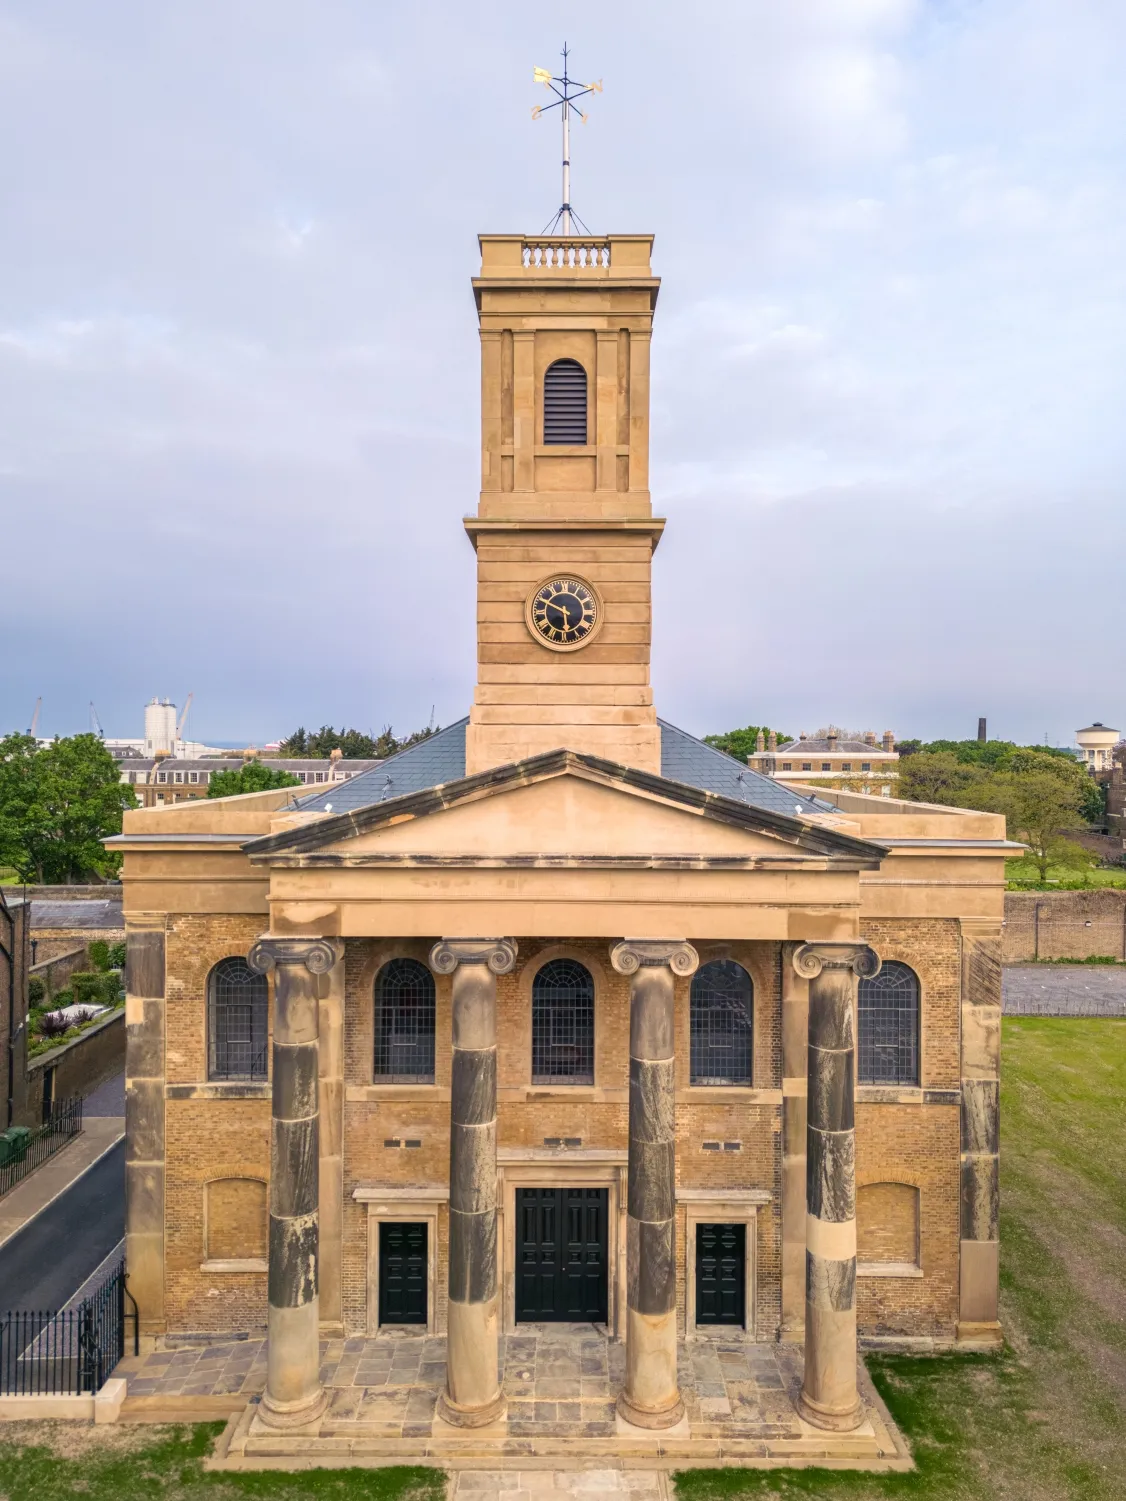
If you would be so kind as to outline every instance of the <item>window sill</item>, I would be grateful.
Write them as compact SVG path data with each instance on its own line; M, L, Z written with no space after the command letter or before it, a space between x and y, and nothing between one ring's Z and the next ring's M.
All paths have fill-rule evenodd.
M959 1105L961 1096L959 1088L937 1089L914 1086L858 1085L855 1097L858 1103L914 1104L919 1105Z
M200 1264L200 1271L211 1273L268 1273L268 1263L266 1259L252 1258L245 1259L221 1259L207 1260Z
M915 1263L869 1263L857 1261L856 1273L857 1277L874 1278L920 1279L924 1277L924 1270Z
M451 1097L449 1087L432 1084L359 1084L345 1087L345 1098L347 1102L403 1100L448 1101Z
M686 1105L716 1103L754 1103L775 1105L782 1102L783 1094L781 1088L761 1088L750 1085L691 1085L677 1090L677 1101Z
M269 1100L271 1096L271 1083L266 1081L213 1081L202 1083L169 1083L164 1086L164 1095L167 1100L238 1099L258 1099Z

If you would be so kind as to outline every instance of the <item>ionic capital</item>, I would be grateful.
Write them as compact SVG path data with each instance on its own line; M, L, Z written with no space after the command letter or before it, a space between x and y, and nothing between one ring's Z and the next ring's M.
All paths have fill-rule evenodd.
M668 966L676 976L686 978L694 974L699 965L699 955L690 943L679 940L638 940L624 939L613 946L610 957L614 971L624 975L633 975L639 968Z
M325 974L333 968L337 959L336 948L323 938L281 937L266 935L255 942L247 956L247 963L252 970L265 975L280 965L302 965L311 973L317 975Z
M443 975L452 974L460 965L485 964L496 975L508 974L515 966L518 950L517 941L503 937L501 939L443 939L432 948L429 959L430 967L437 973Z
M880 971L881 961L875 950L865 943L841 942L814 942L803 944L794 951L792 958L793 966L797 974L806 979L816 978L824 969L838 969L850 970L859 978L872 978Z

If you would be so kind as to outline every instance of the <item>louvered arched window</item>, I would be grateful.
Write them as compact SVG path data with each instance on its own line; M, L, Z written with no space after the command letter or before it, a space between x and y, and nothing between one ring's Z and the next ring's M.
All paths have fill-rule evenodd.
M752 1081L753 1049L753 985L749 973L735 961L717 960L702 965L693 978L690 999L690 1082L694 1085L749 1085Z
M545 964L534 977L532 992L532 1080L534 1084L594 1084L594 986L591 974L582 964L570 959L556 959Z
M546 445L585 445L587 441L587 376L584 368L576 359L559 359L547 368L544 378L544 407L543 440Z
M386 1082L434 1083L435 1061L435 982L429 969L417 960L403 957L392 959L381 967L375 982L375 1029L374 1078Z
M858 1081L863 1084L915 1085L919 1082L920 988L917 974L903 962L887 961L873 979L860 979L858 990Z
M231 956L220 961L208 976L208 1078L214 1080L263 1080L267 1079L268 1013L268 988L266 976L251 970L242 956Z

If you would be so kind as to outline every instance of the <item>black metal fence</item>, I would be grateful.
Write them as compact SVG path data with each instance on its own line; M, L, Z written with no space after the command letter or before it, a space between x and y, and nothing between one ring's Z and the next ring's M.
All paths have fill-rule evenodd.
M83 1099L77 1096L55 1106L48 1121L36 1130L24 1131L19 1128L10 1128L0 1135L0 1198L83 1129Z
M139 1350L137 1308L126 1286L124 1262L120 1261L94 1292L74 1307L55 1312L13 1310L0 1319L0 1395L70 1395L96 1392L125 1354L127 1325L131 1325L131 1341L134 1355Z

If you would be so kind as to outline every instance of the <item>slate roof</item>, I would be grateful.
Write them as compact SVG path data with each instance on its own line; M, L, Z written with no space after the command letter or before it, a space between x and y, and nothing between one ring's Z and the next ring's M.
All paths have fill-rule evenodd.
M30 903L32 929L123 930L125 925L121 900L87 900L57 901L34 899Z
M808 737L804 739L794 740L779 746L775 754L800 755L849 754L855 756L871 756L882 757L889 754L883 751L882 742L873 743L849 739L838 739L832 744L827 737Z
M463 778L465 774L465 737L468 720L467 716L424 740L387 758L373 769L307 797L297 798L294 805L308 811L325 811L330 804L333 813L351 811Z
M295 805L309 811L348 812L464 778L466 717L382 762L377 768L307 797L298 798ZM751 770L735 759L660 719L662 753L661 774L664 778L718 794L770 812L791 816L797 811L835 811L825 802L796 796L792 788Z

